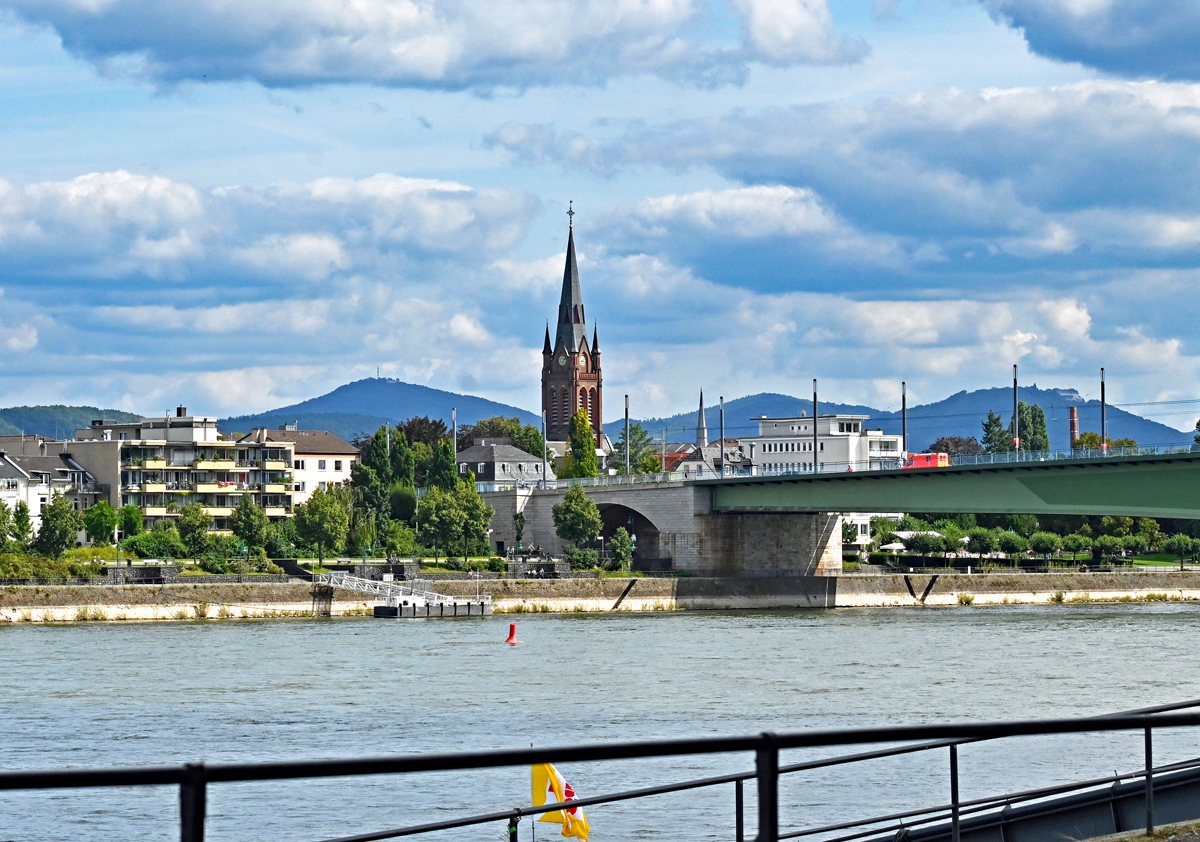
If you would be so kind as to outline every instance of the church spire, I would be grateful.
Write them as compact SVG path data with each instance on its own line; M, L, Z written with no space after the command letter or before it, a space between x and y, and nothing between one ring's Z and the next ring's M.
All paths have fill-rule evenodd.
M598 326L594 324L593 339L591 349L592 353L599 353L598 338Z
M562 290L560 301L555 341L555 347L562 343L570 353L577 351L586 339L586 324L573 237L573 225L569 232Z
M543 352L544 355L549 355L553 353L552 348L550 342L550 338L548 326L548 321L547 323L545 333L544 345Z
M699 409L696 436L696 445L699 449L708 445L708 435L705 416L705 411L703 395L702 389L700 395Z

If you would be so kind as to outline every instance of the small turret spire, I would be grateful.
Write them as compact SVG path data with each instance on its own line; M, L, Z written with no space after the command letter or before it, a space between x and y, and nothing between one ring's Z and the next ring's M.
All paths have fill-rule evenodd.
M700 448L708 446L708 436L705 415L705 409L702 389L700 395L699 410L696 437L696 446Z
M598 326L594 324L593 340L591 349L593 353L599 353L598 338Z
M543 353L545 355L549 355L553 353L550 342L550 338L548 326L548 321L546 325Z

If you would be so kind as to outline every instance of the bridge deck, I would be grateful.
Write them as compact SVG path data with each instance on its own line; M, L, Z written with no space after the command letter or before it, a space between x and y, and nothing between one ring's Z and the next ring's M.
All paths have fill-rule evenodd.
M1200 518L1200 453L1180 452L1170 454L1080 459L1069 459L862 472L802 474L697 480L695 484L712 488L712 510L726 512L805 512L886 511L962 513L1116 515L1139 517Z

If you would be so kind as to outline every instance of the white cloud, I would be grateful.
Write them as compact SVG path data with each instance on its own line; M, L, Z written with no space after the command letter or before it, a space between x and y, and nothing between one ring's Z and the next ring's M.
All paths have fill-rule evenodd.
M405 87L445 89L512 87L569 83L597 84L617 75L647 73L703 84L742 80L748 63L759 60L777 64L854 62L867 52L864 44L835 36L826 0L733 0L747 30L740 44L732 43L706 8L695 0L293 0L246 0L233 4L218 0L197 0L183 5L162 0L3 0L0 5L31 22L54 28L66 49L109 73L133 74L162 82L252 79L270 87L362 82Z
M9 350L20 353L33 349L38 344L38 331L32 326L25 324L9 328L0 323L0 339Z
M329 235L309 234L279 235L275 234L264 238L250 247L235 249L233 253L235 258L272 274L286 275L293 274L299 275L311 281L321 280L334 271L348 268L349 261L339 240Z

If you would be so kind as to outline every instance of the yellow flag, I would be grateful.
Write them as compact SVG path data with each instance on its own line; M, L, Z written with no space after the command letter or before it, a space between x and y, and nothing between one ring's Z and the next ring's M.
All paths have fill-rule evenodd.
M534 806L540 806L550 802L565 803L576 799L575 792L553 765L545 763L532 766L532 794ZM582 808L568 808L547 813L538 818L539 822L558 823L562 825L562 836L579 838L583 842L587 842L589 827Z

